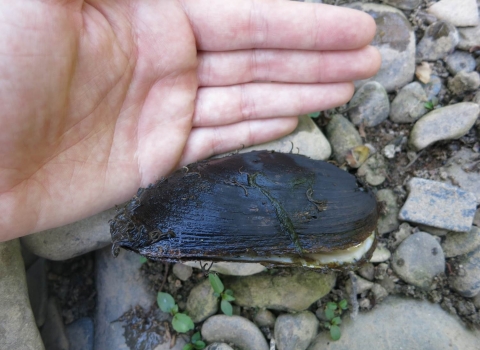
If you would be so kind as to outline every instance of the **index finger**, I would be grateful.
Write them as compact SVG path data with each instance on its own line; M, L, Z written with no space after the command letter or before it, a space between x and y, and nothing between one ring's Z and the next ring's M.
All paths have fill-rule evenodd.
M319 50L347 50L360 48L368 44L373 38L375 34L375 22L371 16L363 12L347 8L321 4L276 0L183 0L184 9L190 20L197 42L198 50L221 51L258 48L282 49Z

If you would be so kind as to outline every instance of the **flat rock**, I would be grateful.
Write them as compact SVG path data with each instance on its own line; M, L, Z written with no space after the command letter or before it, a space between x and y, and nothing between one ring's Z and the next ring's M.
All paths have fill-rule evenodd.
M446 172L450 181L464 190L472 193L476 196L477 204L480 204L480 172L475 171L477 165L480 158L480 154L473 152L470 148L466 148L459 151L449 159L445 165L441 170Z
M280 275L273 275L269 273L263 273L251 276L225 279L224 284L234 291L235 301L237 305L249 307L265 308L284 311L302 311L306 309L313 303L325 295L328 294L335 284L336 276L332 273L324 274L309 270L298 270Z
M314 314L309 311L305 311L297 314L283 314L278 317L275 324L274 334L276 343L278 350L305 350L310 344L317 334L319 322Z
M423 61L434 61L445 58L448 54L452 53L459 42L459 34L455 26L445 21L437 21L429 26L425 31L424 36L417 45L416 58L418 62Z
M442 0L435 3L426 10L440 20L444 20L458 27L475 26L479 24L479 15L476 0Z
M322 331L307 350L365 350L373 347L377 350L409 349L440 350L472 350L478 348L479 332L470 331L453 316L445 311L438 305L425 301L389 296L385 301L379 304L370 312L358 314L355 320L344 317L341 327L342 335L338 341L332 341L327 331Z
M226 262L216 262L211 265L212 261L205 261L189 261L184 263L185 265L201 269L201 266L211 266L210 271L217 272L224 275L241 276L247 276L259 273L266 270L265 266L258 263L248 263Z
M473 297L480 293L480 247L477 247L476 249L469 253L457 259L460 266L462 265L460 273L453 275L449 277L450 287L456 291L461 295L465 297Z
M332 117L326 128L327 137L332 147L335 160L340 164L345 163L345 157L348 151L358 146L362 145L362 140L355 126L347 119L340 114L334 114Z
M175 275L178 278L183 281L184 281L188 280L191 276L193 272L193 271L192 267L181 263L175 263L173 267L172 271Z
M11 350L44 350L44 346L41 339L29 301L24 266L21 254L19 239L9 241L0 243L0 308L1 312L0 323L0 349Z
M476 25L478 26L472 27L458 28L459 36L460 40L457 46L460 49L468 51L472 49L480 46L480 25Z
M390 113L390 120L397 123L410 123L414 122L427 113L427 109L425 108L425 104L427 101L427 94L419 82L412 82L402 88L392 102Z
M480 246L480 230L477 226L472 226L472 229L468 232L451 232L447 234L445 239L442 244L442 247L446 257L449 258L454 257L472 252L474 250Z
M361 86L355 93L348 105L348 115L353 124L357 125L364 124L365 126L372 127L377 125L387 119L390 111L390 105L387 93L384 87L379 83L375 81L371 81Z
M44 324L46 315L48 296L47 274L46 267L46 262L44 258L39 258L28 269L26 274L29 298L32 310L38 327L40 327Z
M214 296L214 291L210 284L209 279L206 279L191 290L187 300L186 309L187 314L191 317L193 322L196 323L200 322L204 320L210 316L215 314L218 310L219 298Z
M445 267L445 257L442 248L436 239L428 233L422 232L417 232L412 235L403 241L393 254L392 261L392 267L394 271L400 278L406 282L426 290L430 288L433 278L444 271Z
M433 110L418 120L415 124L411 132L409 141L410 145L418 151L425 148L436 141L454 139L460 138L468 132L474 124L478 116L480 110L480 106L475 103L469 102L463 102Z
M413 30L408 20L400 10L390 6L371 3L364 3L356 2L345 6L366 12L374 18L376 23L376 34L371 44L379 49L382 59L381 67L378 73L372 78L355 82L356 89L368 81L374 81L378 82L389 92L396 90L411 82L413 78L415 70L415 38Z
M448 70L453 76L461 71L472 72L475 68L476 64L475 59L469 52L461 51L462 50L457 50L450 55L446 57L445 62Z
M47 315L45 323L41 330L41 334L44 345L47 350L69 350L69 342L65 331L65 327L63 321L60 307L56 298L50 297L48 301L47 308Z
M241 350L269 350L269 347L262 333L255 324L245 318L238 316L215 315L206 320L203 324L201 330L202 338L207 342L217 342L232 343Z
M382 209L380 212L377 228L378 232L380 235L391 232L395 230L399 227L398 215L400 210L397 201L397 196L392 189L380 189L376 194L377 200L380 204Z
M387 167L384 156L380 153L376 153L368 159L365 163L361 165L357 172L357 176L363 177L367 183L373 186L377 186L381 184L385 181L387 172Z
M66 260L101 248L111 243L110 229L108 221L115 216L115 209L113 208L88 218L73 223L68 225L44 231L26 236L21 238L22 244L26 246L32 253L50 260Z
M439 228L444 228L452 231L461 232L470 231L475 213L476 209L476 199L474 195L459 188L451 185L435 181L418 178L412 178L407 185L409 191L409 195L404 205L401 209L399 216L401 220L427 225Z
M84 317L77 320L70 324L66 328L66 333L70 346L69 350L93 350L94 329L93 320L88 317Z
M448 86L449 90L456 95L460 96L470 91L477 90L480 86L480 77L479 73L474 71L472 72L460 71L448 82Z

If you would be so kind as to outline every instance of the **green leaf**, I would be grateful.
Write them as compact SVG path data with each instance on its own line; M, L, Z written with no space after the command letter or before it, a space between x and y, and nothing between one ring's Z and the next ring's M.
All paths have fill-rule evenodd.
M341 324L341 318L337 316L338 317L334 317L331 321L331 322L333 325L337 325Z
M314 113L309 113L308 116L312 118L317 118L319 117L321 112L312 112Z
M429 110L433 110L434 109L434 105L432 101L427 101L429 102L424 103L424 107Z
M163 312L168 312L170 313L175 306L176 306L174 298L169 294L167 293L159 292L157 296L157 301L158 305Z
M340 339L341 335L341 332L340 328L336 325L332 325L330 329L330 333L332 340L336 341Z
M197 333L194 333L191 339L192 344L193 343L195 343L200 340L201 340L201 336L200 332L195 332Z
M181 313L176 313L172 320L172 325L175 331L179 333L185 333L189 331L190 330L194 329L194 324L191 318L185 314Z
M226 289L224 292L224 294L226 294L231 296L235 295L233 293L233 290L230 289Z
M172 309L171 311L172 312L170 313L174 315L178 313L179 309L178 305L176 304L175 304Z
M325 312L325 316L329 321L332 320L335 316L334 310L328 309L326 309Z
M330 329L331 325L329 322L325 322L324 325L325 328Z
M221 309L223 313L229 316L232 316L233 312L232 305L226 300L222 299L221 304Z
M218 275L212 273L208 276L211 285L215 293L221 294L223 292L224 288L224 286Z
M214 291L213 295L218 298L219 296L220 298L220 294L215 292Z
M334 310L338 309L337 308L337 304L334 302L328 302L327 305L327 309Z
M236 299L231 295L229 295L225 293L222 293L222 299L228 301L233 301Z
M141 264L143 264L147 262L148 260L146 257L142 256L140 256L140 260L139 258Z
M200 350L205 348L206 346L205 342L204 342L200 340L196 342L195 341L194 347L195 349L199 349Z
M189 343L185 345L182 349L183 350L194 350L194 345L193 345Z
M341 309L344 310L348 309L348 303L346 299L342 299L338 304Z

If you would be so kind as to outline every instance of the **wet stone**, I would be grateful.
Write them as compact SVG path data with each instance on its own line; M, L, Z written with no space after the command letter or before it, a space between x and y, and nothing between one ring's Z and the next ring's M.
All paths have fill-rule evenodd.
M181 279L180 280L184 281L188 280L191 276L193 272L193 271L192 267L181 263L175 263L173 267L173 272L177 278Z
M425 290L429 289L435 276L443 272L445 268L445 259L443 251L440 245L434 237L424 232L418 232L405 239L395 251L392 258L392 267L395 273L404 281Z
M66 327L66 334L70 346L68 350L93 350L94 327L92 318L85 317L77 320Z
M459 269L457 273L449 277L450 286L461 295L465 297L472 297L480 293L480 247L477 247L476 249L469 253L458 258Z
M458 232L470 231L476 209L476 199L474 195L457 187L435 181L418 178L413 178L408 182L409 195L399 214L399 218L406 221L423 224Z
M381 207L377 228L378 232L380 235L391 232L395 230L399 227L398 214L400 210L397 201L397 196L392 189L383 189L378 191L376 195L378 204L379 202Z
M355 93L348 105L348 114L353 124L358 125L363 123L365 126L372 127L377 125L387 119L390 111L390 106L388 96L384 87L379 82L372 81L361 86Z
M362 140L355 126L346 118L339 114L335 114L327 125L326 130L327 137L332 147L335 160L340 164L345 163L345 157L348 151L358 146L362 145Z
M444 21L437 21L427 28L423 37L418 44L416 50L417 48L416 58L418 62L423 61L434 61L445 58L449 54L454 51L455 47L459 42L459 35L457 30L454 25Z
M204 320L210 316L215 314L218 310L218 298L214 296L214 291L208 279L206 279L192 289L187 300L186 310L188 314L192 319L194 323L200 322Z
M41 333L44 345L47 350L69 350L69 344L61 314L61 310L59 304L55 298L51 297L48 301L47 308L47 314L45 323L42 328Z
M444 252L446 257L449 258L469 253L474 250L480 246L480 230L477 226L472 226L472 229L468 232L451 232L447 234L442 246Z
M476 65L474 57L470 53L463 51L457 50L447 57L445 61L447 68L453 76L461 71L470 72L474 71Z
M46 260L40 257L27 271L26 278L27 278L27 282L29 298L32 310L38 327L41 327L45 321L48 297L47 275L46 268Z
M425 108L425 104L427 101L427 94L419 82L413 82L403 87L391 103L390 120L397 123L410 123L414 122L422 116L427 113L427 109Z
M255 315L254 320L255 324L260 327L267 327L272 328L275 324L276 318L274 314L270 311L266 309L260 309Z
M280 315L276 320L274 333L277 346L279 350L305 350L316 336L319 325L319 322L313 313L309 311L305 311L297 314L288 314Z
M384 158L380 153L376 153L371 157L359 168L357 172L357 176L364 177L367 183L373 186L377 186L381 184L385 181L387 172L387 166Z
M478 72L472 72L460 71L449 81L448 86L449 90L453 92L454 94L459 96L464 94L467 92L475 90L480 87L480 76Z
M476 0L441 0L435 3L427 9L428 12L441 20L445 20L455 26L459 27L474 26L479 24L479 15L477 7L478 6Z

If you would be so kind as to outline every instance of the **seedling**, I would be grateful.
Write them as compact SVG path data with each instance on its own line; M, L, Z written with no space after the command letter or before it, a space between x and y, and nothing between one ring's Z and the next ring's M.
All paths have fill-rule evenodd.
M159 292L157 296L157 301L158 305L163 312L167 312L173 315L172 323L173 329L179 333L185 333L189 331L194 329L194 324L191 318L187 315L183 313L178 312L179 310L178 306L175 302L173 297L167 293Z
M324 323L325 328L329 329L332 340L336 341L340 339L341 335L341 331L339 325L341 324L341 320L340 316L344 310L348 309L348 302L344 299L337 303L335 302L328 302L325 308L325 316L328 321Z
M432 101L426 101L428 102L424 103L424 107L428 110L430 110L430 111L434 109L434 102Z
M321 112L319 111L317 112L310 113L307 115L311 118L318 118L320 116Z
M146 257L142 256L141 255L139 259L141 264L143 264L147 262L148 260Z
M230 301L236 300L233 295L233 291L229 289L224 290L224 286L220 278L215 273L210 273L208 276L211 285L214 291L214 295L217 297L221 297L221 301L220 305L223 313L229 316L232 316L233 312L232 306Z
M192 337L190 343L186 344L182 349L183 350L191 350L198 349L200 350L205 348L206 346L205 342L202 341L201 337L200 332L196 332Z

